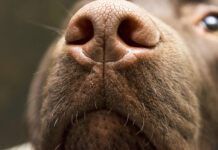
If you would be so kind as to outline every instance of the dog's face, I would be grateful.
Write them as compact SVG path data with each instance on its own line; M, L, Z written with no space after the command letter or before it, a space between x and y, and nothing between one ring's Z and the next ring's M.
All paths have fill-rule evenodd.
M102 149L118 149L167 150L194 150L214 150L218 148L218 96L218 10L218 0L134 0L130 1L120 0L98 0L96 1L83 1L75 7L64 33L50 48L44 58L34 80L30 94L28 112L31 141L36 149L48 150L67 149L77 150L84 149L91 150Z

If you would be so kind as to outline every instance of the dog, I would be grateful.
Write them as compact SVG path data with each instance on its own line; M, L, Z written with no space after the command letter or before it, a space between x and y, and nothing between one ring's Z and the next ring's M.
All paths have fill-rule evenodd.
M84 0L77 3L73 8L69 18L66 22L64 32L51 46L46 53L33 80L28 101L28 121L30 142L33 150L108 150L112 149L123 150L136 150L214 150L218 149L218 26L218 0L105 0L88 1Z

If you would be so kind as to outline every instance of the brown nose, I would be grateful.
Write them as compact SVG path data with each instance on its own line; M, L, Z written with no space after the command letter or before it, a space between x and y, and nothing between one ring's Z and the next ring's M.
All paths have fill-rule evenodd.
M134 59L131 57L125 57L129 54L138 53L145 53L157 45L160 39L160 34L148 13L142 10L137 6L129 2L121 0L111 1L113 0L97 0L86 5L79 10L72 18L68 26L66 33L66 43L72 47L72 52L73 56L79 61L83 62L84 61L102 62L104 63L122 61L124 58L128 59ZM132 60L125 60L130 61Z

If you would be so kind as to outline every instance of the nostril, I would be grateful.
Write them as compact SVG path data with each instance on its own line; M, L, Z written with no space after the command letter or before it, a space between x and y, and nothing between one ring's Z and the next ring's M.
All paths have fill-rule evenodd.
M118 35L123 41L124 42L128 45L134 47L145 47L139 43L138 44L136 40L135 42L132 38L132 35L133 33L136 29L137 28L135 24L133 24L133 22L131 20L127 19L125 20L123 20L120 25L118 29Z
M94 28L92 22L87 18L81 18L71 23L70 24L67 30L65 39L66 39L67 44L77 45L81 45L85 44L93 38L94 34Z
M149 23L143 21L137 20L133 18L127 18L121 22L118 28L118 35L123 42L128 45L132 47L149 48L156 46L160 39L160 36L158 31L149 20Z

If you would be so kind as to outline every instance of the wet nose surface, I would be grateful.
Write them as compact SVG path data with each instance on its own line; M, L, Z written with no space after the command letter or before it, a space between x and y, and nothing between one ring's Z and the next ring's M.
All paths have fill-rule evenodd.
M160 35L159 31L148 14L137 6L129 2L121 0L115 1L99 0L90 3L81 8L71 19L67 28L65 37L67 45L71 46L70 52L72 56L81 64L86 65L92 63L96 63L123 62L124 66L127 63L137 59L134 54L140 54L138 53L146 54L159 43L160 39Z

